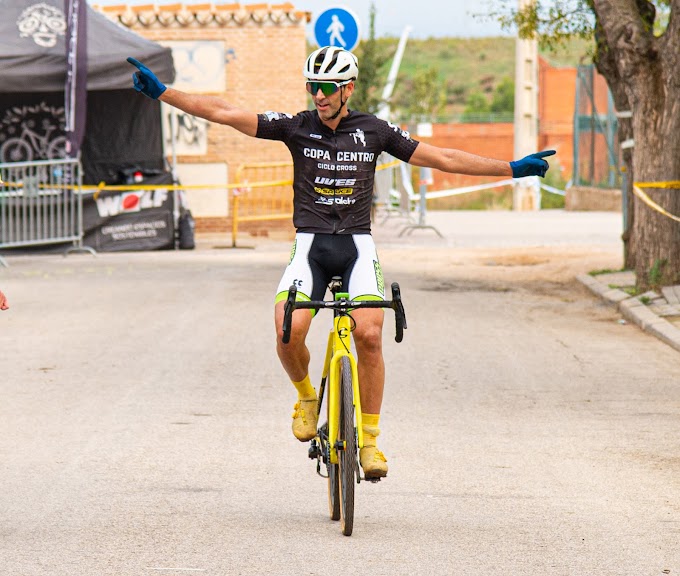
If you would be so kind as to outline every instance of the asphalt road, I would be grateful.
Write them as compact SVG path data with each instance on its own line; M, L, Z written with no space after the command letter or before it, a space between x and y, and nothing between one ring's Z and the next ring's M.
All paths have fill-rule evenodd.
M215 238L202 240L198 250L185 252L9 257L10 269L0 269L0 284L12 307L0 317L0 573L15 576L198 574L215 575L320 575L346 573L380 575L653 575L680 574L680 364L678 352L627 323L574 280L576 274L603 267L620 268L619 215L551 213L528 215L514 213L433 215L428 220L446 235L442 241L429 229L398 237L399 223L392 220L375 231L387 282L400 281L409 321L403 344L394 344L392 318L386 322L385 352L389 370L380 438L391 468L386 481L357 487L355 534L347 539L327 516L326 485L288 428L295 396L274 353L272 296L288 257L289 242L257 241L252 249L214 249ZM330 318L318 317L312 327L313 372L318 372Z

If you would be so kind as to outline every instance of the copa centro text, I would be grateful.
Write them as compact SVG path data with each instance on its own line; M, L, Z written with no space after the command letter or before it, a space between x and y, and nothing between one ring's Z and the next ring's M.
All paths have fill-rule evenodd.
M376 153L368 152L337 151L335 160L339 162L373 162ZM329 150L316 149L314 148L304 148L303 153L305 157L330 161L332 160Z

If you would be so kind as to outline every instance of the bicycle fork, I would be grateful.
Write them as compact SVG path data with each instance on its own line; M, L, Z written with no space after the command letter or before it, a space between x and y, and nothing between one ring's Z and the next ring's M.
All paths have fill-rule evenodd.
M332 378L328 396L329 408L328 439L330 447L330 460L332 464L337 464L338 460L337 452L344 449L344 444L338 441L339 430L341 399L340 395L341 365L341 360L344 356L349 360L352 374L353 402L357 432L358 449L363 448L363 435L360 396L357 366L354 357L350 352L351 341L350 337L351 331L351 323L349 315L342 314L334 317L334 329L329 335L329 351L332 351L332 357L325 365L334 378Z

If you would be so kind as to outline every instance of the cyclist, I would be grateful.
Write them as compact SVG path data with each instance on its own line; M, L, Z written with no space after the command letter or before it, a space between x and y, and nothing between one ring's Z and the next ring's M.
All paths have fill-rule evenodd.
M216 97L192 94L165 87L148 68L133 58L127 60L139 70L133 73L134 89L148 96L210 121L230 126L249 136L283 141L290 150L294 165L294 223L296 235L291 258L278 287L275 303L275 321L278 357L299 395L293 413L293 434L301 441L308 441L317 434L317 395L308 375L310 354L305 342L313 315L305 310L294 311L290 343L281 342L284 305L289 285L296 284L299 297L321 301L331 276L342 276L344 284L352 299L384 299L384 282L370 228L370 217L376 161L382 151L416 166L426 166L447 172L485 176L544 176L549 166L543 157L556 153L552 151L533 154L515 162L507 162L418 142L397 126L371 115L347 108L358 76L358 62L354 54L339 47L321 47L308 57L302 73L316 109L297 113L267 112L259 114L241 109ZM360 462L366 477L384 477L387 473L387 461L377 445L385 372L382 350L383 311L379 309L363 309L352 312L355 325L353 334L357 353L365 446L360 450Z

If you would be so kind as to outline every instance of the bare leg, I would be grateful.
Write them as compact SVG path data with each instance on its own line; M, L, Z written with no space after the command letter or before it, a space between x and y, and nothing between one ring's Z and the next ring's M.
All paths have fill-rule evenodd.
M358 358L358 368L361 399L361 408L364 418L363 424L364 444L360 451L360 462L366 478L380 478L386 476L388 469L385 457L377 448L376 438L380 432L378 426L384 388L385 372L382 350L382 330L384 314L381 309L356 309L352 314L356 322L356 326L353 334Z
M285 302L278 302L275 307L275 322L277 338L277 353L285 371L293 382L300 381L308 375L308 371L310 359L310 354L305 342L311 323L312 316L309 310L297 310L293 312L291 335L288 345L282 343L282 330Z
M373 414L379 414L381 409L385 378L385 369L382 351L382 332L384 313L381 309L359 309L352 312L356 325L353 335L358 357L358 372L361 398L362 412Z

